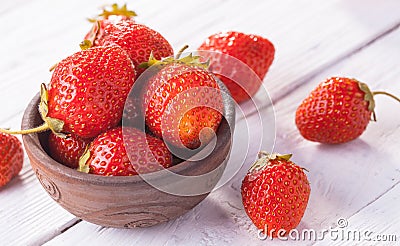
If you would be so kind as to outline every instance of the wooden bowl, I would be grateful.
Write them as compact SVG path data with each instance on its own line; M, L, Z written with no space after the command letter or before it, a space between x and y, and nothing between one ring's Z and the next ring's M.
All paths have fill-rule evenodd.
M199 161L184 161L168 169L173 172L183 175L190 176L204 174L214 170L214 175L209 175L199 179L191 185L208 186L208 191L203 194L191 196L180 196L167 193L155 188L144 180L141 176L109 177L83 173L69 168L54 160L48 155L46 145L48 133L32 134L23 136L23 142L33 170L42 186L55 201L72 214L84 220L101 226L121 228L146 227L165 222L183 215L203 200L215 186L219 180L225 168L230 153L235 117L235 110L233 101L224 95L225 109L225 117L218 129L215 148L209 156ZM22 129L28 129L40 125L42 121L38 112L39 95L36 95L25 110L22 122ZM168 179L165 174L156 172L150 179L157 180Z

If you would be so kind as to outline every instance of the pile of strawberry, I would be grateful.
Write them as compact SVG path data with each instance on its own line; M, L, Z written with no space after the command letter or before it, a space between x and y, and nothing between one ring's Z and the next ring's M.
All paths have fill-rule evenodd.
M124 176L150 172L169 167L174 163L174 157L167 145L180 149L197 149L208 143L215 134L223 116L223 102L218 79L214 74L207 69L209 65L222 64L218 57L209 57L210 61L204 62L202 57L191 55L181 58L181 50L174 59L174 52L168 41L158 32L145 25L137 23L134 19L135 13L122 6L113 5L111 10L104 9L97 19L92 20L93 26L81 44L81 50L57 63L52 69L52 77L48 85L42 85L40 111L44 124L36 129L26 130L30 132L51 129L48 140L49 154L59 162L83 172L107 176ZM234 32L211 35L199 49L222 52L234 56L248 64L262 80L272 62L274 54L274 47L268 40L258 36ZM249 82L242 88L232 81L224 77L219 77L231 91L234 98L240 102L248 99L257 91L261 84ZM142 74L151 66L155 67L150 74ZM135 93L131 92L134 87Z
M81 50L62 60L52 68L53 73L49 84L41 86L41 100L39 108L44 124L36 128L14 132L3 129L0 138L0 187L4 185L21 170L23 154L20 141L7 133L30 133L51 130L48 139L49 154L60 163L83 172L107 176L126 176L152 172L172 166L176 159L167 146L179 149L198 149L208 143L215 134L223 117L223 103L220 87L221 80L229 90L234 100L239 103L249 100L258 90L274 58L275 49L271 42L261 36L232 32L214 34L207 38L199 48L199 53L205 57L190 55L181 58L182 50L173 58L174 52L168 41L159 33L145 25L134 22L135 13L114 4L111 10L104 9L97 19L92 19L93 25L81 44ZM241 192L245 210L255 225L270 236L276 237L281 229L284 235L298 225L306 209L310 193L310 185L303 169L290 160L291 155L270 154L261 152L259 158L251 168L242 183ZM295 122L303 137L312 141L333 144L351 141L362 134L371 118L375 120L373 95L385 94L399 101L396 97L385 92L371 92L367 85L354 79L333 77L320 84L301 104L297 110ZM247 65L252 73L244 72L238 63L229 63L222 54L232 57ZM236 74L235 80L226 76L232 71ZM154 68L149 75L149 67Z
M58 162L82 172L108 176L126 176L151 172L170 167L179 160L169 151L186 149L193 150L201 149L205 145L215 136L223 117L224 107L220 86L223 81L235 99L238 103L250 99L257 91L274 58L274 48L271 42L259 36L236 32L218 33L207 38L199 48L204 52L209 51L223 53L235 57L250 66L258 78L253 81L244 81L241 85L215 72L230 69L241 69L225 63L220 56L211 56L206 53L202 57L190 54L181 58L183 49L174 57L174 51L170 44L161 34L147 26L135 21L136 13L127 9L125 5L121 7L115 4L110 9L104 8L102 13L94 19L89 19L94 24L80 45L81 50L63 59L51 68L52 76L48 85L41 84L41 99L39 110L44 123L38 127L15 132L9 130L4 132L26 134L50 130L48 137L48 152Z
M49 86L42 85L40 112L45 123L40 128L52 130L48 142L50 155L59 162L83 172L107 176L127 176L151 172L170 167L173 163L174 157L167 147L166 142L177 148L196 149L207 143L214 134L199 136L203 129L209 129L216 132L222 119L223 105L220 89L216 79L211 72L204 68L198 57L172 58L174 52L168 41L159 33L145 25L137 23L133 20L134 12L128 11L124 5L121 9L114 4L111 11L105 10L93 24L93 28L89 31L81 45L82 50L64 59L55 65ZM141 80L140 93L130 93L149 65L157 66L156 71ZM189 104L193 101L208 102L198 107ZM179 101L174 99L179 96Z

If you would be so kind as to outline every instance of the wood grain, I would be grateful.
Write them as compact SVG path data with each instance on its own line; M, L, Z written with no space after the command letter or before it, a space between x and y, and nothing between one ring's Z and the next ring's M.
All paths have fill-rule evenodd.
M324 240L314 245L326 245L326 243L330 243L330 245L353 245L357 244L362 245L398 245L400 238L399 231L397 227L400 222L400 219L398 207L400 204L399 198L400 186L398 182L394 187L392 187L384 194L354 215L346 220L348 226L336 227L338 231L338 239L342 238L341 233L344 232L343 240L335 240L334 242L328 237Z
M296 160L300 163L315 163L310 159L320 152L335 151L336 155L327 155L326 160L332 160L345 151L340 161L356 159L353 154L359 147L366 150L358 155L357 168L367 161L367 168L374 167L368 175L379 175L384 176L383 186L389 186L394 175L398 174L394 163L397 159L392 155L398 148L398 143L395 139L399 126L394 114L396 107L389 99L380 98L377 108L379 122L368 127L368 138L362 137L355 147L347 146L332 150L322 149L301 139L292 125L293 108L323 77L344 72L346 66L348 75L358 77L374 84L375 88L388 89L400 79L397 73L398 67L396 59L384 52L374 52L370 54L369 43L400 23L398 14L399 4L398 0L387 0L383 2L356 0L352 1L330 0L317 3L311 0L299 1L292 0L250 1L228 0L202 1L152 1L138 0L131 3L139 15L138 21L145 23L159 31L178 49L186 42L195 48L210 34L223 30L236 30L263 35L273 41L277 49L276 59L264 82L274 100L281 100L278 110L286 125L279 128L277 139L277 150L297 153ZM7 106L0 109L2 116L0 120L1 126L17 128L21 121L22 113L31 98L37 93L40 83L48 81L51 74L47 71L50 66L72 52L78 50L77 45L90 26L84 19L96 13L95 9L100 3L94 0L77 2L41 0L22 1L2 1L0 21L8 24L0 26L2 34L0 49L0 103ZM53 244L91 242L112 242L130 245L147 243L173 245L185 242L192 242L200 244L261 244L255 237L255 232L242 210L237 190L240 178L216 191L189 214L168 225L148 230L129 231L106 229L81 222L54 240ZM26 160L24 170L18 178L0 192L0 213L5 216L0 222L0 235L4 242L15 245L39 244L50 239L78 220L57 206L43 190ZM321 174L312 177L321 182L316 196L327 196L327 202L313 203L316 209L344 204L340 209L348 213L355 212L370 199L366 192L353 197L347 195L342 198L341 190L349 188L343 182L353 180L346 176L339 181L332 178L322 182L325 177ZM245 166L237 176L241 177L260 147L248 140L260 134L254 131L247 133L246 122L251 130L255 120L252 118L238 122L234 140L243 144L233 148L250 147L248 158L244 160ZM333 223L335 214L330 216L328 210L323 210L324 219L318 219L313 212L307 215L303 227L310 223L323 225ZM328 68L351 55L365 45L362 58L338 66L331 69L325 74L317 76ZM389 156L391 161L388 165L393 168L386 172L383 168L372 164L382 162L383 156ZM232 165L241 166L243 157L233 152L231 161ZM377 149L370 149L364 145L365 140L370 144L376 142ZM263 144L263 148L271 146L274 140L269 139ZM286 95L293 91L290 96L299 95L292 100L285 101ZM394 55L398 48L392 44L388 49ZM355 187L368 189L368 182ZM258 104L265 105L264 100L258 96ZM311 86L295 90L304 83ZM383 190L373 190L372 194L378 195ZM337 184L341 184L340 189L332 191ZM378 49L385 50L385 44ZM266 108L265 113L272 112Z
M298 104L318 83L328 76L338 74L356 77L370 84L373 89L383 89L394 92L400 92L400 85L392 82L400 78L399 70L393 69L400 65L397 54L393 52L400 40L400 31L398 30L355 55L318 75L308 84L275 105L277 124L277 137L275 150L282 153L294 153L293 160L307 169L312 191L309 204L304 217L298 229L312 229L320 231L335 225L338 218L347 218L350 224L353 217L369 222L375 216L373 210L367 207L382 199L386 199L384 194L400 182L399 174L400 170L398 159L394 155L400 133L400 114L392 115L398 109L398 103L390 99L378 98L376 111L380 121L371 124L361 138L347 144L330 146L322 145L304 140L299 134L294 124L294 113ZM257 237L257 231L245 214L241 202L240 191L241 179L251 163L247 162L231 182L214 192L194 209L184 216L167 224L144 230L121 231L113 229L97 228L87 223L82 222L51 241L47 245L59 245L63 242L74 243L80 242L101 244L110 240L122 245L136 244L167 245L185 245L189 240L199 245L264 245L270 241L260 241ZM393 223L389 228L382 219L370 222L378 232L394 232L397 226ZM371 56L380 61L379 71L371 68ZM390 198L387 202L396 208L400 205L399 200ZM313 241L298 241L293 243L300 245L312 245ZM244 128L241 121L237 125L237 132ZM83 232L86 236L75 238L73 236ZM237 159L237 157L230 159L228 166ZM274 240L274 245L286 243Z

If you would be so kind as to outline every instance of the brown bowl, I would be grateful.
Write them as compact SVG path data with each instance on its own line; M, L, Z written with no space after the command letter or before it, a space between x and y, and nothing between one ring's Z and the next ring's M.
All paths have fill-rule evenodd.
M82 173L65 166L51 158L47 153L46 140L47 133L24 135L23 142L33 170L42 186L55 201L72 214L86 221L102 226L122 228L143 227L155 225L178 217L186 213L203 200L215 186L219 180L225 168L231 147L235 116L235 110L233 101L225 95L224 99L225 105L225 117L218 129L215 147L206 158L196 161L184 161L168 169L177 174L189 176L205 174L212 171L213 175L202 176L186 187L206 187L204 193L197 195L176 195L164 192L150 185L147 181L162 181L169 182L169 176L162 172L153 173L145 181L142 176L108 177ZM25 110L22 122L22 129L28 129L40 125L42 121L38 112L39 95L36 95ZM170 185L180 187L180 183Z

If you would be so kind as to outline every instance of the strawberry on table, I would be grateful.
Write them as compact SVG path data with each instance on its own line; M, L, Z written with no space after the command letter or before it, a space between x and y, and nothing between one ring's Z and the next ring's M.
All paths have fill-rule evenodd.
M296 111L296 124L302 136L308 140L322 143L333 144L344 143L358 138L365 130L371 119L375 121L374 107L375 107L374 95L380 94L384 94L393 98L400 102L400 99L386 92L372 92L365 83L360 82L356 79L341 77L332 77L321 83L316 87L306 99L305 98Z
M266 74L274 59L275 49L272 43L267 39L257 35L243 34L245 33L231 31L231 32L218 33L210 36L204 41L198 49L201 55L211 58L210 70L216 74L228 88L236 102L240 103L250 99L258 90ZM251 70L243 66L243 64L237 62L236 58L251 68ZM228 59L226 55L234 57L235 59ZM201 52L202 51L210 51L214 53ZM223 75L229 75L229 78L225 76ZM251 73L252 69L255 74ZM225 55L220 55L221 53Z
M161 66L160 70L151 78L147 85L143 103L143 107L146 123L149 128L157 137L161 138L179 148L186 147L190 149L195 149L209 142L214 135L222 119L223 105L221 92L214 75L205 69L199 66L199 57L189 55L176 61L171 59Z
M172 155L162 140L151 136L135 128L125 127L123 128L120 127L110 130L100 135L91 143L87 152L82 157L80 161L79 171L89 173L106 176L129 176L157 171L163 168L169 168L172 164Z
M259 158L254 164L249 171L242 182L241 191L243 204L247 214L257 228L263 231L264 235L276 237L280 229L287 233L299 224L305 212L308 203L310 192L310 186L303 169L290 160L291 155L270 154L260 151Z
M158 32L142 24L137 24L131 20L124 20L105 26L103 32L98 32L88 41L90 41L88 45L94 44L94 46L117 45L124 49L129 55L137 71L137 77L146 69L140 68L138 65L142 63L147 62L151 54L157 59L168 57L173 55L173 49L167 40Z
M52 132L51 132L49 136L48 141L49 153L53 159L71 168L77 169L79 163L79 159L84 152L87 146L91 141L91 139L84 139L77 136L73 134L70 134L66 137L62 137L58 136Z
M9 134L4 133L0 133L0 187L4 186L14 177L18 175L22 168L23 164L23 151L21 143L18 138Z

